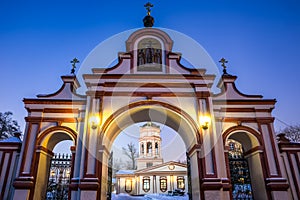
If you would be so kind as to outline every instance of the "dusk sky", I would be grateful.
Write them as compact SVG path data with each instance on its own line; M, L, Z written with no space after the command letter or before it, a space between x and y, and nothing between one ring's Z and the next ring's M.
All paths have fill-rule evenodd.
M269 99L277 99L276 107L273 112L277 130L285 127L284 122L291 125L300 123L300 107L298 103L300 96L300 0L264 1L239 1L235 0L187 1L153 0L152 15L155 19L155 27L161 27L176 30L189 36L203 46L218 66L220 58L225 57L228 61L228 73L238 76L236 83L239 90L246 94L260 94ZM52 93L58 90L62 83L59 76L69 74L71 67L70 60L76 57L82 62L92 49L107 38L111 36L130 29L143 28L142 19L147 14L143 6L147 1L136 0L126 1L65 1L61 0L27 1L1 0L0 5L0 58L1 68L0 79L2 83L1 94L0 112L12 111L16 119L24 130L24 118L27 113L22 102L22 98L33 98L38 94Z

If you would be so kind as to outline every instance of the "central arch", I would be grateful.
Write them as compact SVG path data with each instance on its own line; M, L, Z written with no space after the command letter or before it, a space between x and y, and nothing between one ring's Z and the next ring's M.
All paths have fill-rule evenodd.
M198 155L196 149L201 147L202 141L202 137L196 122L191 116L181 109L170 104L158 101L149 100L147 101L141 101L133 103L121 108L108 117L106 121L103 124L99 143L109 152L111 151L114 140L125 128L135 123L149 121L160 123L170 127L180 135L184 143L190 159L191 177L192 193L195 198L200 196L200 178L201 174L199 170L201 169ZM107 176L106 172L108 159L109 159L109 154L103 154L102 157L102 171L101 169L102 178Z
M151 121L156 122L167 125L179 134L182 138L188 150L190 150L193 146L198 145L202 143L202 137L196 122L191 116L181 109L172 105L163 102L150 100L151 101L141 101L130 104L121 108L115 112L103 123L103 127L101 135L101 144L105 146L108 149L110 149L114 140L119 134L122 131L127 127L135 123L147 121Z

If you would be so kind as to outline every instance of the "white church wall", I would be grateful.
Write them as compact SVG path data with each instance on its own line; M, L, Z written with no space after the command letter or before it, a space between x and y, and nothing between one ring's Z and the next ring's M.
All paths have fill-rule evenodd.
M138 194L137 191L136 185L136 181L135 177L131 176L127 176L129 177L120 177L118 181L118 193L122 193L131 194L133 195ZM131 182L131 188L129 185L128 181L129 182ZM126 187L126 182L127 182L127 186L129 186L129 187Z

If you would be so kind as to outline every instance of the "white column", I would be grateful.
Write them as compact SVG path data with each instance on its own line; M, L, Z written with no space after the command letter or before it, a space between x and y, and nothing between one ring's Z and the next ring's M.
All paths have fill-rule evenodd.
M85 129L85 112L81 112L79 115L79 120L77 131L78 133L76 145L76 150L74 162L74 166L73 177L71 181L71 184L78 184L80 179L80 171L84 171L82 170L80 170L81 159L83 154L82 145L83 147L83 140ZM78 199L79 197L79 192L76 190L72 190L71 193L71 199Z
M81 135L82 134L82 139L81 137L82 142L82 146L85 147L86 147L88 127L89 107L90 108L91 101L91 97L89 96L87 96L87 100L85 116L84 124L81 128L80 126L80 131L82 131L82 133L79 133ZM81 154L80 165L80 178L83 178L84 174L83 175L84 171L85 159L85 148L82 148Z
M157 193L157 189L156 180L156 175L153 175L153 192L156 193Z

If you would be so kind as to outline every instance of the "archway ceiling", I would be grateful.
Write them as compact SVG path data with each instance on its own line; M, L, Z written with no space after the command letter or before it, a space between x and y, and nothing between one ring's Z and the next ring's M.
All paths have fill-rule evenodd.
M195 131L187 121L179 114L173 111L168 109L161 106L155 106L141 106L130 109L119 115L114 118L112 123L109 126L106 131L104 140L104 144L110 144L109 147L110 148L114 140L118 135L122 131L129 126L136 123L149 121L156 122L163 124L171 128L179 134L183 140L187 149L197 143L196 135Z

